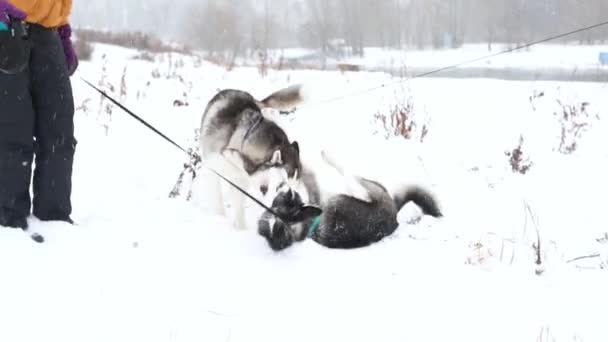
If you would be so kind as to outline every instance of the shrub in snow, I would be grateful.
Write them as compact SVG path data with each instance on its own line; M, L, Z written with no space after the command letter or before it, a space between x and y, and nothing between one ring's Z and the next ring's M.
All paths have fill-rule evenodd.
M92 98L85 98L82 103L78 106L75 109L76 112L82 112L86 115L88 115L91 111L90 105L91 99Z
M147 51L143 51L136 55L131 58L131 59L135 60L139 60L149 62L155 62L155 55Z
M109 126L112 120L113 104L103 96L100 93L99 97L100 97L98 117L97 119L100 124L104 129L106 136L109 132ZM116 97L116 90L112 83L113 82L108 81L107 70L107 61L105 53L102 57L103 63L101 77L97 85L100 89L104 90L109 96Z
M379 111L373 116L375 123L380 126L375 133L382 133L387 139L394 136L408 139L414 139L423 142L429 131L427 120L421 118L421 114L416 109L411 95L406 95L404 90L402 95L396 98L396 101L388 107L387 111Z
M347 72L357 72L361 71L361 66L357 65L358 64L344 63L338 63L337 65L337 69L343 74Z
M190 156L188 160L185 162L173 188L169 194L170 199L182 196L185 196L186 200L190 200L192 193L192 181L196 178L197 172L201 165L200 164L199 135L199 128L195 129L193 142L187 150ZM185 195L183 194L185 190Z
M115 45L127 48L134 48L140 50L155 52L178 52L187 54L190 53L190 49L185 46L180 46L176 44L168 44L149 34L140 32L116 32L79 28L73 30L78 37L78 38L88 42L94 42Z
M195 60L195 67L199 68L202 64L202 61L205 61L223 68L227 71L231 71L235 65L236 61L231 59L223 54L215 53L208 53L202 58Z
M527 173L531 167L533 163L528 158L524 156L523 147L523 136L520 135L519 144L513 150L505 152L505 154L509 159L509 163L513 172L519 173L523 175Z
M188 104L187 99L185 100L175 99L173 102L173 106L176 107L178 107L189 106L189 102ZM188 97L187 96L185 92L184 94L184 98Z
M533 112L544 114L551 114L552 120L547 122L547 128L554 131L552 144L553 150L562 154L571 154L577 150L580 142L587 131L591 128L593 121L599 120L599 115L591 113L590 107L590 103L561 92L558 86L554 93L549 93L551 90L540 91L536 91L529 97Z
M589 103L585 102L572 104L562 103L558 98L557 101L559 108L553 115L559 118L561 128L560 140L556 150L563 154L570 154L576 150L577 146L577 141L590 126L590 120L591 116L587 110Z
M125 66L121 77L120 86L119 101L122 102L126 101L127 97L127 90L128 90L126 81L126 77L127 67Z
M127 100L128 93L127 78L127 66L124 67L121 76L118 88L114 86L114 82L110 81L108 75L107 60L105 54L102 57L103 63L101 75L99 80L97 83L97 87L105 92L109 96L116 99L118 102L123 103ZM104 130L107 136L109 133L110 124L112 121L113 110L117 107L108 99L99 93L99 100L97 116L97 122ZM90 107L91 98L86 98L80 106L76 107L76 111L81 111L89 115L92 111Z
M85 38L77 37L76 41L74 43L74 48L79 59L79 60L84 61L90 61L92 57L92 55L94 51L94 46L87 40Z

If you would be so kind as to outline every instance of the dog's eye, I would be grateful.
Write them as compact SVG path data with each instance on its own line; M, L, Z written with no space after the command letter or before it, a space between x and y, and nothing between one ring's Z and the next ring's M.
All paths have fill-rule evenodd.
M277 186L275 191L278 192L279 192L281 188L285 186L287 183L284 181L282 182Z

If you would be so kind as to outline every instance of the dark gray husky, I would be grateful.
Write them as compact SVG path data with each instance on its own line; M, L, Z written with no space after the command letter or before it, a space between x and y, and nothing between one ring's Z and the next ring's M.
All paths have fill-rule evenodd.
M200 134L200 150L203 163L211 167L243 188L255 187L265 194L268 185L267 174L271 168L283 168L289 177L296 178L301 167L298 142L290 142L286 133L278 124L264 116L262 112L263 108L274 108L282 111L291 110L302 101L302 85L295 85L280 90L259 101L247 92L234 89L224 89L217 93L209 102L201 119ZM216 214L224 214L224 203L220 181L216 176L208 173L202 173L206 183L201 190L208 196L213 196L211 206ZM229 189L232 199L228 202L233 205L236 211L236 227L245 229L244 216L244 199L242 194Z
M265 237L271 248L278 251L291 246L294 242L301 241L308 237L325 247L347 249L367 246L392 234L398 226L397 215L400 209L411 200L422 209L423 213L435 217L441 217L442 215L436 200L429 192L420 187L405 187L391 197L386 188L377 182L348 174L324 153L322 158L345 178L347 189L346 193L335 194L325 198L316 181L307 179L304 183L308 192L309 198L319 198L319 203L304 204L299 192L285 183L281 184L273 201L271 208L280 218L267 211L263 213L258 222L258 233ZM304 172L303 177L311 174Z

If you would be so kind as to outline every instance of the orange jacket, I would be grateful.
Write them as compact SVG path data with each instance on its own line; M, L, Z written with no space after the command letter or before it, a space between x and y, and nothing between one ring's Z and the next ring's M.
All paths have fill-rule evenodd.
M54 28L62 25L68 23L68 19L72 8L72 0L7 0L16 7L27 13L26 21L32 23L38 24L48 28Z

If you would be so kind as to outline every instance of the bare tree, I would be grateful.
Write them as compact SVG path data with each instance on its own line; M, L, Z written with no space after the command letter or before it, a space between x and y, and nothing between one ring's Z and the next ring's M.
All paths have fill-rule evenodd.
M307 0L306 2L310 16L310 19L301 27L305 41L314 43L321 53L321 67L325 68L329 47L329 40L334 37L336 30L335 18L337 13L335 11L335 1L325 0Z
M238 15L243 12L237 10L243 4L238 4L236 0L224 1L226 0L209 0L205 5L191 5L185 27L185 33L193 45L204 49L211 55L224 55L231 52L233 58L240 53L243 43L244 23Z
M308 47L318 49L325 58L328 54L331 40L335 38L343 39L350 52L356 55L364 55L363 47L408 48L453 48L465 43L486 43L490 51L495 43L521 44L604 21L608 15L608 0L494 0L181 0L177 3L166 0L126 0L119 2L108 0L97 0L86 4L75 3L73 20L76 26L117 31L141 31L205 49L213 53L238 53L290 47ZM577 42L589 44L608 40L608 27L595 29L563 38L560 42Z

